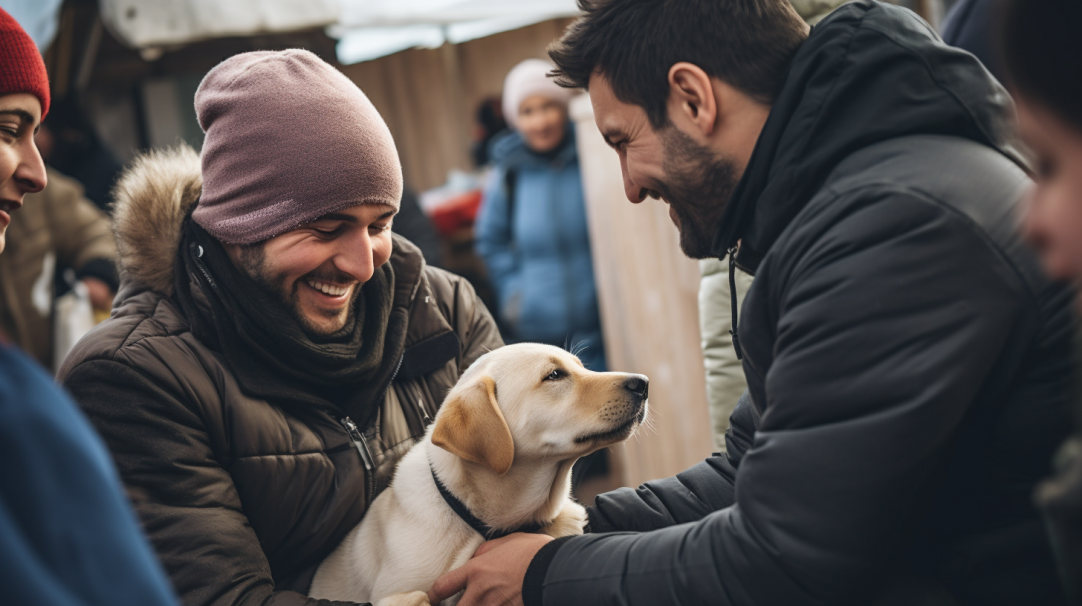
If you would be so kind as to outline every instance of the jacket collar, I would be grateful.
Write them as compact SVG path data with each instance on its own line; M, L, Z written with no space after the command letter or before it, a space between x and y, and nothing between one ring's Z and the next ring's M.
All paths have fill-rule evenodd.
M992 146L1024 167L1024 156L1011 130L1013 107L1007 93L970 54L944 45L928 25L904 9L867 0L845 4L813 28L812 33L794 57L744 174L725 209L714 242L714 252L721 258L740 241L736 262L743 269L753 274L780 234L822 186L838 162L865 147L888 139L920 134L959 136Z

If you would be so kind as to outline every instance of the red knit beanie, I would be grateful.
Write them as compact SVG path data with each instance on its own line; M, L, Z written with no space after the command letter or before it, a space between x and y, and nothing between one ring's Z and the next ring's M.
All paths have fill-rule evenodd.
M0 8L0 96L18 93L28 93L38 97L42 107L41 117L44 118L48 111L50 103L50 95L49 84L45 66L42 56L34 42L18 23L7 12Z

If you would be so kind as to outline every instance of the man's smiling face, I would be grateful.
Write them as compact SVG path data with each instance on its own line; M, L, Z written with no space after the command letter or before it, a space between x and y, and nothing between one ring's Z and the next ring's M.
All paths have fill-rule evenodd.
M680 232L680 246L686 255L693 258L706 258L714 256L713 241L726 205L743 172L734 161L720 156L710 148L697 142L671 122L658 130L654 130L643 107L619 100L605 77L596 73L590 78L590 96L597 126L607 142L619 155L626 197L634 204L651 197L664 200L670 207L669 216Z
M327 215L296 229L252 246L226 246L229 255L235 264L270 292L277 294L304 330L314 336L328 336L342 329L348 323L354 308L353 303L364 283L389 259L392 250L391 223L396 210L392 206L383 204L362 204Z

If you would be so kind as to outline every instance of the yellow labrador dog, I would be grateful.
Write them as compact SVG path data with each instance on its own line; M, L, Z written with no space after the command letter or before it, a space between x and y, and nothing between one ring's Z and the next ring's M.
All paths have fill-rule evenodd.
M376 499L362 521L318 568L309 593L314 598L373 603L377 606L409 606L429 604L425 593L441 574L465 564L484 540L520 531L538 532L558 537L582 533L586 518L584 509L570 498L571 465L580 457L629 437L647 415L648 380L641 375L587 371L576 357L554 346L516 343L479 357L448 395L425 439L412 448L398 465L392 484Z

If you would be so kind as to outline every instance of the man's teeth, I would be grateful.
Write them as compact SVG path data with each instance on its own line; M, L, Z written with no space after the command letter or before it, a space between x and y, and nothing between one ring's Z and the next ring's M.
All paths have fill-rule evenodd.
M317 281L309 280L307 282L309 286L326 294L332 296L340 296L344 295L349 291L349 287L337 286L332 285Z

